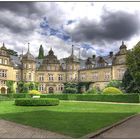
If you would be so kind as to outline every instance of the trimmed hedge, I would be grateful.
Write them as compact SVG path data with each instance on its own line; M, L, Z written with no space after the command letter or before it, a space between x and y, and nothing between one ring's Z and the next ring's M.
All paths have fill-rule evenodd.
M108 102L115 102L130 103L138 103L140 102L139 99L139 95L137 94L128 94L130 95L125 94L121 95L122 94L118 95L99 95L83 94L60 94L54 95L45 94L41 95L41 98L57 98L61 100L70 100L85 101L93 101Z
M82 96L78 95L77 98L78 101L94 101L109 102L115 102L130 103L139 103L139 95L135 94L136 95L84 95Z
M12 97L17 98L27 98L31 96L27 93L16 93L12 95L14 96Z
M0 101L8 101L15 100L11 97L9 97L5 95L0 94Z
M76 97L77 94L42 94L41 93L40 98L58 98L60 100L76 100L77 99L77 95Z
M54 106L59 104L59 99L55 98L19 98L21 99L16 99L15 101L15 105L20 106Z

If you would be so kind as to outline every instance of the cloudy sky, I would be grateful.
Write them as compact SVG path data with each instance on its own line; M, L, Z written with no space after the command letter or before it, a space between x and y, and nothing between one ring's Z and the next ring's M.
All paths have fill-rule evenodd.
M78 55L79 47L81 51L81 57L84 58L92 56L93 54L100 55L107 55L111 51L118 51L123 39L128 48L132 48L139 40L140 36L140 12L139 8L140 6L140 2L0 2L0 43L4 42L7 48L13 49L21 54L23 48L25 54L27 50L28 42L30 42L30 47L31 53L37 56L40 44L42 44L44 48L46 55L51 46L58 58L66 57L70 55L71 51L71 45L73 44L75 47L75 55L79 56Z

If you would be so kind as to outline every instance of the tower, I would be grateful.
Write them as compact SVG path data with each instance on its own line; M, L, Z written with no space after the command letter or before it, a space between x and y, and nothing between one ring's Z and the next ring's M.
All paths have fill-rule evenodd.
M68 82L77 82L78 80L78 71L80 68L79 58L77 58L74 54L74 45L72 45L72 49L71 54L67 59L66 57L66 72L67 70L66 74L66 78Z
M30 52L30 43L28 43L28 49L26 54L22 56L22 61L21 59L22 65L22 80L26 82L30 82L33 81L31 82L35 81L35 76L36 64L35 66L36 62L34 57Z

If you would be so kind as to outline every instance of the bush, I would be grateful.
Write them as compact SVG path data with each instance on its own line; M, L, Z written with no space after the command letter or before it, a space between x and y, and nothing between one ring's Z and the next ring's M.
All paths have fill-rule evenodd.
M59 99L55 98L19 98L21 99L16 99L15 101L15 105L20 106L54 106L59 104Z
M65 93L76 93L77 91L77 89L75 88L71 88L69 87L65 89L64 92Z
M26 93L17 93L12 95L14 96L12 97L17 98L26 98L31 97Z
M39 91L35 90L31 90L30 89L29 94L31 97L34 96L40 96L41 93Z
M117 88L113 87L108 87L103 90L103 94L123 94L121 90Z
M109 82L106 87L111 87L120 88L122 86L122 82L118 80L113 80Z
M99 91L95 88L93 88L85 92L85 94L98 94Z

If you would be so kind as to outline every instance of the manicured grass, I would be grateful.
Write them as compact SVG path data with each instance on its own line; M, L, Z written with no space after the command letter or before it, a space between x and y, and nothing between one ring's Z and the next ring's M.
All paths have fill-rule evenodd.
M27 106L29 107L23 106L15 106L13 101L4 101L0 102L0 118L31 126L48 130L56 132L63 134L68 135L74 138L80 137L89 133L94 132L100 129L118 121L126 117L140 112L140 106L138 105L115 104L109 104L86 102L79 102L61 101L59 105L57 106L31 106L33 107Z

